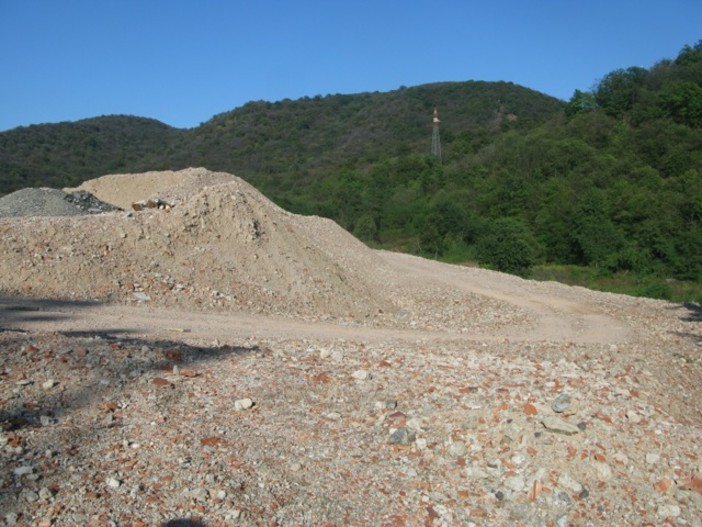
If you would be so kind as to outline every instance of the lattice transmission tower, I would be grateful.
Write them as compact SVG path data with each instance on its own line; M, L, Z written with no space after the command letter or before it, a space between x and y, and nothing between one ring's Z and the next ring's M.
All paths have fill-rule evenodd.
M440 137L440 121L437 108L434 108L433 116L432 121L432 139L431 152L438 160L441 165L442 159Z

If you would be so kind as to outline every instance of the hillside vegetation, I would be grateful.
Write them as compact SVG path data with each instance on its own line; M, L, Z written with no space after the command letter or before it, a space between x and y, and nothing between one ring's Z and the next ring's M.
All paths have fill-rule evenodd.
M108 173L203 166L236 174L250 182L287 209L330 217L360 238L375 245L456 260L472 260L502 270L526 276L537 263L584 267L603 275L639 276L649 295L669 296L670 280L702 281L702 43L684 47L676 58L663 60L648 69L633 67L610 72L590 91L579 91L566 103L509 83L468 82L431 84L383 93L323 96L276 102L256 101L217 116L193 130L177 130L152 120L130 117L104 117L72 123L23 127L0 134L0 193L27 186L63 186ZM436 105L441 115L443 162L429 155L432 110Z

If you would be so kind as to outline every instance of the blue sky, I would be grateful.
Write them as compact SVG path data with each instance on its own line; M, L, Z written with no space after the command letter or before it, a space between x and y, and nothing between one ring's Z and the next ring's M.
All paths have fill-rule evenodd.
M702 0L592 0L588 2L564 0L392 0L188 0L0 0L0 131L31 124L81 119L100 115L127 114L154 118L176 127L191 127L252 100L277 100L327 94L384 91L438 81L505 80L566 100L577 89L590 89L604 74L621 67L637 66L650 67L662 58L674 58L682 47L702 39Z

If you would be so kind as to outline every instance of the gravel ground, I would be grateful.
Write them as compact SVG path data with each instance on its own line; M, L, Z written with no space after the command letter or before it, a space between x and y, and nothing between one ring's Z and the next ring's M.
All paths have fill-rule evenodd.
M0 377L0 519L7 525L165 525L187 519L192 525L525 526L651 525L702 526L702 309L546 283L368 249L326 219L297 217L281 211L238 181L219 174L215 186L178 193L172 212L117 213L61 219L21 218L0 220L4 257L0 278ZM202 187L207 172L167 173L169 184L195 176ZM158 177L153 176L143 200L158 194ZM95 195L109 203L94 180ZM207 272L198 272L196 262L207 262Z

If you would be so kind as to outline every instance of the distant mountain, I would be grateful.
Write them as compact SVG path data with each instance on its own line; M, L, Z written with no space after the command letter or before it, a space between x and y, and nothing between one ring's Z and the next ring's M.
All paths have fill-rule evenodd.
M451 139L469 130L488 129L509 121L527 129L563 113L565 102L510 83L469 81L430 84L383 93L340 94L274 102L256 101L214 117L197 128L185 130L173 128L155 120L129 116L106 116L78 121L22 127L0 133L0 195L29 186L65 187L108 173L120 173L159 169L179 169L194 165L230 172L266 188L303 184L327 175L341 166L363 166L391 153L428 152L431 135L431 113L437 106L441 116L445 155L451 156Z
M103 116L72 122L34 125L18 128L0 133L0 194L5 194L21 188L45 186L56 188L76 185L83 181L109 173L133 171L160 162L162 155L184 132L152 119L129 116Z

